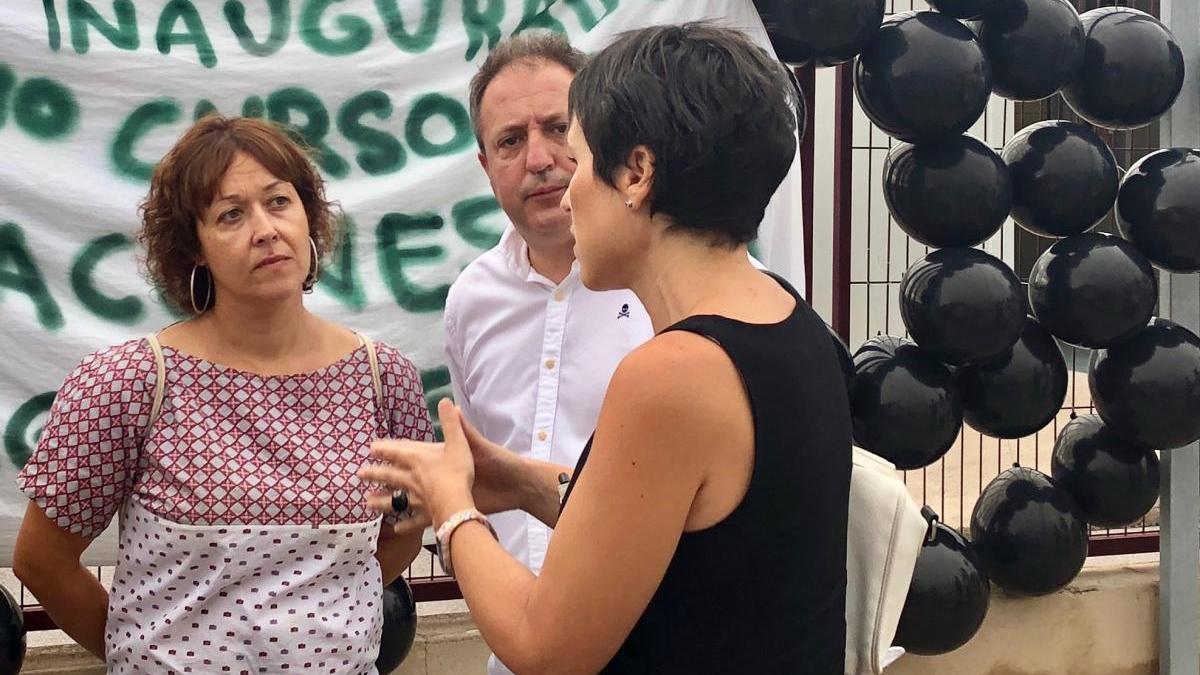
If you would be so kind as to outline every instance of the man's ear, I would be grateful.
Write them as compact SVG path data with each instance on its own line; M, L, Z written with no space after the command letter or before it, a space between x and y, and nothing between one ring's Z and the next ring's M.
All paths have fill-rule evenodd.
M488 170L488 160L486 155L483 151L477 152L477 158L482 168L486 173Z

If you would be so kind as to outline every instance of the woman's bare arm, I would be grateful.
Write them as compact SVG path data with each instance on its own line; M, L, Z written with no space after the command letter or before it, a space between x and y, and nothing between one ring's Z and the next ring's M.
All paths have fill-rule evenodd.
M92 540L66 531L53 522L36 503L29 503L18 535L13 558L14 574L34 595L58 627L78 643L101 660L105 659L105 627L109 595L95 575L81 564L81 556Z

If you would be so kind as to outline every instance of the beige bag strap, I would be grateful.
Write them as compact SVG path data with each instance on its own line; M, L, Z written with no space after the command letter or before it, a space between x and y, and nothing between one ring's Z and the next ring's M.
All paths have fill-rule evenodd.
M366 348L372 375L373 383L377 406L377 410L381 417L384 410L384 398L378 361L376 346L370 338L360 333L356 333L360 341Z
M145 338L154 355L156 368L156 380L155 393L146 432L151 428L159 416L164 396L165 382L165 362L161 346L155 334L150 334ZM367 349L378 411L382 412L384 407L384 400L377 354L375 345L371 339L361 334L357 334L360 341Z
M158 340L156 334L151 334L145 337L154 355L156 368L156 375L155 392L148 422L145 429L146 434L152 428L160 413L164 396L165 384L165 362L161 345Z

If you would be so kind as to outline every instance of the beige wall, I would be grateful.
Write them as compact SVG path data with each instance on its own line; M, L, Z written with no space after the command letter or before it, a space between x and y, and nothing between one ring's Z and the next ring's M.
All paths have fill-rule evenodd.
M1041 598L1016 598L994 593L985 623L973 640L955 652L937 657L905 656L886 671L886 675L1149 675L1157 674L1157 563L1119 564L1096 559L1063 591ZM424 619L415 649L396 675L440 675L482 673L487 651L467 617L458 615Z
M903 656L885 675L1153 675L1157 673L1157 647L1158 567L1156 563L1115 567L1086 568L1070 586L1058 593L1038 598L1014 598L994 593L987 618L979 633L965 646L949 654L936 657Z
M437 616L419 617L417 638L407 658L392 675L483 675L486 670L486 662L490 653L468 615L464 613L456 613Z

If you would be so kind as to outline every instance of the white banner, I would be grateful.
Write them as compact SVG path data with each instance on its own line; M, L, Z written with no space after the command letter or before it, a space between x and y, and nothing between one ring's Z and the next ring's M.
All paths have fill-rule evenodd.
M710 18L745 31L767 47L766 33L749 0L158 0L7 0L0 9L0 387L0 419L5 451L0 460L0 565L7 564L26 500L13 481L37 437L56 388L84 354L155 330L175 320L140 276L135 245L136 205L144 197L153 165L195 118L213 109L228 115L256 115L294 124L321 153L319 165L351 223L341 252L307 301L313 311L397 346L418 364L431 402L450 391L441 356L441 313L447 288L461 268L497 240L506 223L478 163L467 107L468 81L497 40L528 29L564 31L579 48L594 53L622 31L646 25ZM798 162L769 212L759 251L767 265L803 286ZM102 537L87 556L97 564L114 560L112 537Z

